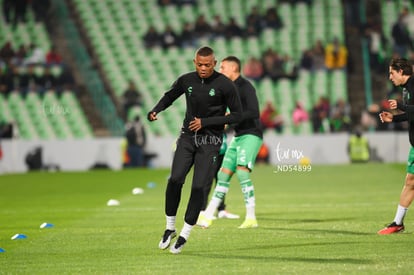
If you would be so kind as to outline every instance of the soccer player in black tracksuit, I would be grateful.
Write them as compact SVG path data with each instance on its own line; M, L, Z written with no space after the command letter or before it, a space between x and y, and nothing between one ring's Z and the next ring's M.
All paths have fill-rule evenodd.
M220 67L220 71L235 83L240 95L243 110L242 121L234 127L235 131L235 136L231 141L225 154L222 166L217 176L218 180L212 197L204 213L200 213L197 224L203 227L210 227L214 213L228 191L232 176L236 175L240 184L244 198L246 210L245 221L238 227L243 229L248 228L254 228L258 226L255 213L255 196L254 187L250 175L253 170L257 154L263 142L263 135L259 119L260 115L259 106L255 88L249 81L240 75L241 67L240 60L234 56L228 56L222 60Z
M406 170L407 173L404 186L400 195L400 199L394 220L387 226L379 231L377 233L383 235L401 232L404 230L403 221L407 211L414 198L414 89L413 66L408 60L401 58L391 60L389 68L389 78L395 86L402 86L403 102L398 102L395 100L389 100L390 109L399 109L405 113L394 115L389 112L384 112L380 113L381 122L395 122L408 121L409 125L409 141L411 145Z
M205 186L212 182L217 163L217 158L223 137L224 125L240 122L242 109L240 99L236 87L231 80L213 69L217 62L212 49L208 47L203 47L197 50L194 61L196 71L185 74L179 77L156 105L148 114L148 118L151 122L157 119L157 114L167 108L179 97L184 93L186 100L186 112L173 160L170 176L168 180L165 196L166 230L159 244L159 249L165 249L170 245L171 239L176 236L176 216L181 197L181 192L186 176L194 164L194 172L190 197L185 214L184 225L176 242L171 246L170 251L175 254L180 253L182 248L189 236L192 228L196 222L203 203ZM227 107L231 110L229 115L225 115Z

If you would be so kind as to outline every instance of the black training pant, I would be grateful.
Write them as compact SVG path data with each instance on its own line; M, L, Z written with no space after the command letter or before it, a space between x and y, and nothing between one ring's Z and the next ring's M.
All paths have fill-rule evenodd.
M205 142L196 144L195 136L186 133L182 133L177 141L177 145L173 160L170 177L167 186L165 196L165 212L167 216L176 216L181 197L182 188L186 177L192 166L194 165L191 192L185 215L185 222L191 225L195 225L200 211L203 205L205 188L212 183L218 164L218 153L222 143L208 142L215 139L204 139Z
M209 196L212 186L212 181L209 185L205 186L204 197L203 203L202 206L202 210L204 210L207 208L208 204L208 200ZM219 154L218 156L218 160L216 170L214 174L214 178L215 186L217 186L218 176L218 172L219 172L224 158L224 154ZM223 198L217 210L220 211L225 210L225 206L226 207L224 202L225 200L225 198Z

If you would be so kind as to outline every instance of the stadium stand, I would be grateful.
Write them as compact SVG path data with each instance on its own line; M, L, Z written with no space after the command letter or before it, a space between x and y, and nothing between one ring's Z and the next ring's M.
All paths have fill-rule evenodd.
M156 1L88 1L74 0L78 12L105 73L116 95L120 97L126 86L128 79L134 79L138 88L144 94L144 104L141 113L145 114L179 74L193 69L192 62L194 49L173 47L165 50L159 47L146 49L141 39L150 25L155 26L158 31L162 31L167 25L171 25L176 32L180 33L185 22L194 22L198 15L204 14L210 23L213 16L219 14L225 23L230 17L234 17L240 25L244 27L246 17L252 6L257 5L263 9L274 6L277 1L258 0L254 1L213 1L199 0L196 5L174 6L176 5L159 6ZM257 37L243 38L236 37L229 40L219 38L211 40L204 38L199 41L199 45L207 44L215 48L218 59L230 54L238 55L245 62L249 56L259 57L269 46L298 60L303 50L310 47L318 38L325 42L334 37L344 40L344 30L342 18L343 12L340 0L325 1L315 0L309 6L304 3L291 4L280 1L278 11L284 23L284 28L279 31L267 29ZM296 84L285 81L273 83L267 78L257 85L261 107L267 99L280 106L283 97L283 115L287 122L286 132L290 134L290 119L294 104L294 86L301 90L299 94L307 107L313 106L318 95L332 96L332 101L342 97L346 100L346 71L338 71L331 75L324 71L311 76L306 72L301 72ZM183 102L177 102L177 108L170 109L168 118L157 123L146 124L154 133L159 134L160 128L169 129L170 133L178 130L184 108ZM170 16L175 13L180 16ZM278 103L277 98L281 99Z
M28 140L37 139L47 140L54 139L85 138L93 136L93 132L89 123L86 119L83 111L73 94L73 92L68 90L63 92L61 96L55 95L56 91L52 90L48 91L42 96L34 91L29 91L26 96L16 90L12 90L8 95L0 94L0 121L15 124L17 134L20 138ZM18 23L15 29L11 24L0 24L0 44L2 45L9 41L16 50L21 45L35 44L46 53L51 48L51 41L45 26L43 22L36 22L32 10L28 9L25 23ZM44 74L44 65L37 65L35 68L35 73L41 76ZM58 66L51 66L51 73L57 75L61 75L62 69ZM21 73L26 70L25 65L19 65ZM3 14L0 14L0 20L4 22ZM2 69L5 64L3 62Z
M138 114L144 116L179 74L193 69L192 61L195 48L187 47L173 47L166 49L159 47L146 49L141 39L151 24L159 31L163 31L167 25L171 25L176 32L180 34L185 22L194 22L200 13L206 15L206 19L211 23L214 15L220 15L225 23L233 16L240 25L245 28L245 18L253 6L259 6L262 11L277 4L279 14L284 26L281 30L266 29L255 37L226 39L221 37L213 39L202 38L198 41L198 45L208 44L216 50L218 60L229 54L238 55L244 63L250 56L260 57L267 48L271 47L283 55L289 55L297 63L303 51L310 48L319 39L326 43L336 38L345 43L344 8L341 0L313 0L309 4L299 1L293 4L286 1L268 0L234 1L210 0L198 0L196 5L175 5L159 6L157 1L137 0L88 0L68 0L73 4L103 73L116 97L120 99L128 81L132 78L143 97L143 108L134 108L127 116L131 118ZM291 113L296 101L301 101L308 111L321 96L328 97L332 103L340 99L348 99L347 74L346 70L323 71L313 71L300 70L296 80L287 80L273 81L267 77L255 83L258 93L259 102L262 107L268 101L279 107L286 122L284 134L296 134L311 133L307 126L300 130L292 128ZM0 102L4 107L0 113L2 119L14 119L18 121L21 134L27 138L80 138L90 136L92 132L80 108L65 93L61 98L55 98L54 104L70 105L78 115L62 117L66 123L46 116L46 122L50 127L39 126L40 120L34 112L43 99L29 98L1 98ZM28 24L20 24L15 32L7 26L1 26L0 41L4 42L11 39L15 45L24 42L34 41L46 49L51 45L43 25L32 21L34 15L30 15ZM168 116L156 123L145 123L152 134L165 135L178 131L185 108L184 100L175 103L176 107L169 110ZM395 21L399 11L407 2L412 12L412 3L401 0L391 1L381 0L383 27L384 32L389 38L391 26ZM27 111L16 115L15 106L24 106L17 102L22 102L27 107ZM37 118L37 123L31 122L32 118ZM76 123L79 119L83 124Z

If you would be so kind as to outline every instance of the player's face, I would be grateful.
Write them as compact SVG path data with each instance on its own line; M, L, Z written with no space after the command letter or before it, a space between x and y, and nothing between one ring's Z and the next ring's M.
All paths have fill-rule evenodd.
M390 67L389 68L389 78L393 83L396 86L401 86L399 85L404 84L403 81L404 81L403 74L402 75L403 71L401 70L395 70Z
M231 63L226 61L222 61L220 65L220 70L219 68L220 73L224 74L226 77L231 78L230 76L231 76L233 70L233 66L231 66Z
M217 62L215 59L214 55L204 56L196 55L195 59L193 61L195 65L195 68L198 74L201 78L206 78L210 77L213 73L214 72L214 68Z

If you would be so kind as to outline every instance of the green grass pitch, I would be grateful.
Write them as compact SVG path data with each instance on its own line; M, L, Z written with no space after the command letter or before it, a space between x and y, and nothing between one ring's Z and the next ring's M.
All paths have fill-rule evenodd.
M254 229L237 229L243 220L216 220L210 229L194 228L181 254L176 255L158 249L158 243L165 227L164 208L164 195L169 169L153 170L96 171L81 173L34 173L0 176L0 247L6 251L0 254L0 274L411 274L414 269L414 262L411 256L414 245L414 218L409 211L406 220L406 232L387 236L380 236L375 233L393 219L405 175L405 166L400 164L367 164L355 165L312 166L311 172L274 172L275 167L258 165L252 175L256 196L256 210L259 227ZM241 192L237 181L233 179L226 202L229 210L244 217L245 211ZM182 228L184 211L188 200L190 183L188 178L183 190L183 194L177 220L178 231ZM142 187L145 192L141 195L132 195L133 187ZM120 206L106 206L108 199L120 200ZM15 233L26 234L26 239L10 240ZM55 227L42 229L38 227L44 222L52 223ZM147 187L147 182L153 182L157 185L152 188Z

